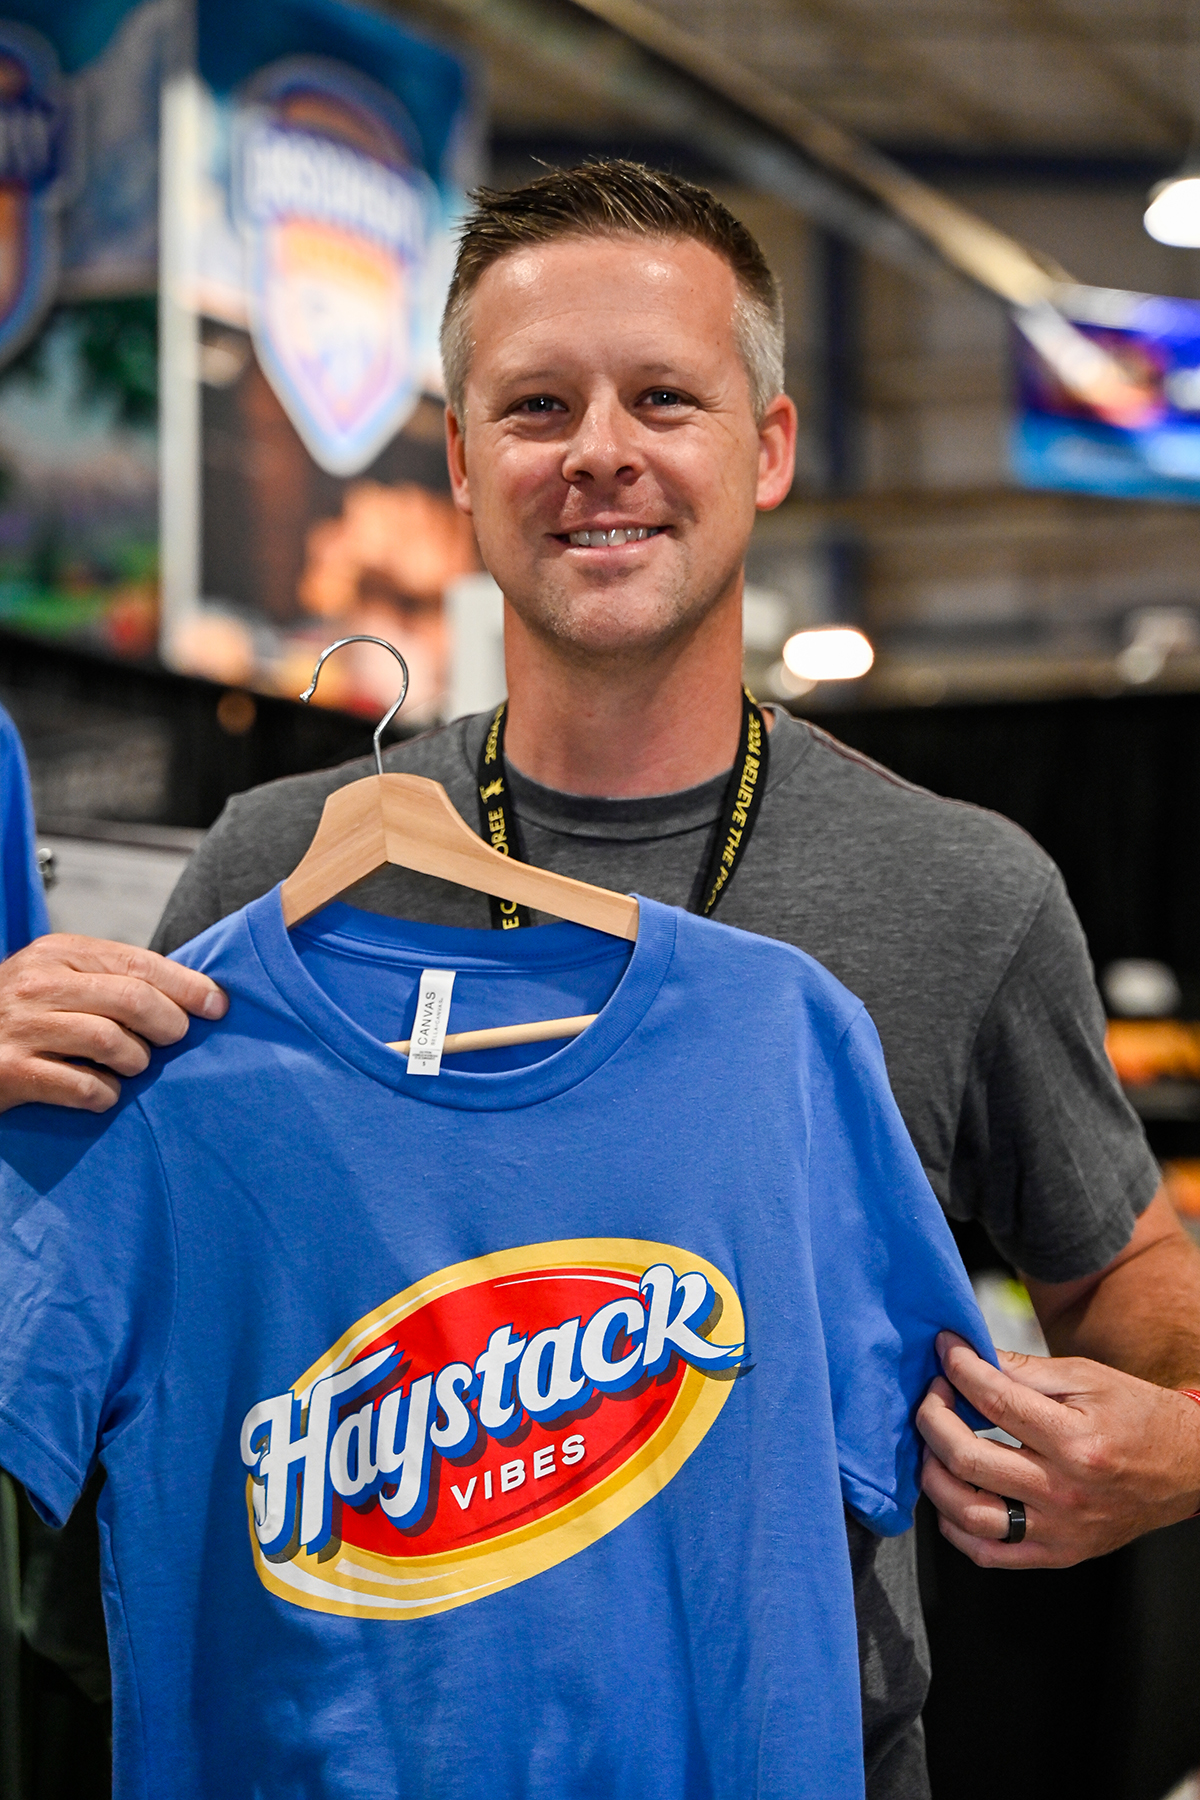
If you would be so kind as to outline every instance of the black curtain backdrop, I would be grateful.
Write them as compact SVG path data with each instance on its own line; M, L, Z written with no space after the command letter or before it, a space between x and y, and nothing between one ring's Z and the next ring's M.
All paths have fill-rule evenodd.
M837 738L934 792L994 809L1022 825L1057 861L1081 918L1098 968L1120 955L1158 957L1173 965L1188 990L1200 988L1200 931L1196 903L1200 885L1200 694L1187 694L869 712L845 710L811 715Z

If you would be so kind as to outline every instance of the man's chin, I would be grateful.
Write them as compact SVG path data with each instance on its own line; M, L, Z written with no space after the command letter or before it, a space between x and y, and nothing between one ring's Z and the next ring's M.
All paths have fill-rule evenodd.
M583 656L605 659L616 657L644 657L669 644L698 624L710 609L677 592L639 591L630 583L605 582L602 586L590 586L584 593L543 592L527 600L511 602L527 628L542 639Z
M698 622L679 609L662 609L648 613L638 609L614 609L601 613L589 609L581 613L571 610L554 612L531 623L539 635L563 652L593 661L622 660L643 660L660 652L689 631Z

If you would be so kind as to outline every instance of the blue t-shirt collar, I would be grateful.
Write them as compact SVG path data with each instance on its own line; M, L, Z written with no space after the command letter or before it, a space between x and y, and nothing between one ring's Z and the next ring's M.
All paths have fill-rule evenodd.
M639 932L627 967L614 993L587 1031L534 1065L492 1073L458 1071L445 1061L437 1078L407 1075L405 1058L368 1033L338 1006L305 968L283 922L279 886L246 908L245 916L255 950L268 978L288 1006L327 1047L364 1074L420 1101L465 1110L500 1110L539 1103L578 1084L614 1054L635 1031L658 992L674 954L678 911L639 896ZM389 963L405 969L436 967L495 971L498 977L517 968L562 966L602 953L614 942L601 932L562 922L507 933L436 926L394 919L335 902L295 929L315 933L350 954L367 955L384 970ZM497 1018L496 1024L520 1021Z

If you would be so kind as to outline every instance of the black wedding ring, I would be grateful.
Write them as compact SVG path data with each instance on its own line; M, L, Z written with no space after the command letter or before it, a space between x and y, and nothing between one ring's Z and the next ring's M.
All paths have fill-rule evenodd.
M1025 1538L1027 1521L1025 1507L1021 1501L1002 1496L1009 1517L1009 1527L1005 1536L1001 1541L1007 1544L1018 1544Z

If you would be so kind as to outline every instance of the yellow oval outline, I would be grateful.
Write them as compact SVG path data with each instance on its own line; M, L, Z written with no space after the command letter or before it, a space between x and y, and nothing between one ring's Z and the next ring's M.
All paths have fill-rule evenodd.
M525 1526L457 1552L393 1559L344 1544L316 1556L302 1551L288 1562L269 1562L263 1557L254 1527L252 1476L247 1478L246 1499L254 1564L264 1586L277 1597L309 1609L348 1617L406 1620L448 1611L538 1575L600 1540L662 1491L712 1427L732 1388L732 1374L706 1375L689 1365L665 1420L629 1460L602 1481L561 1508ZM576 1266L639 1278L654 1263L668 1263L678 1276L695 1269L704 1274L721 1301L721 1342L740 1344L745 1340L744 1314L736 1290L720 1270L695 1253L646 1240L596 1238L558 1241L492 1253L445 1268L404 1290L355 1323L296 1383L292 1392L305 1400L316 1381L353 1361L365 1345L434 1298L499 1276Z

